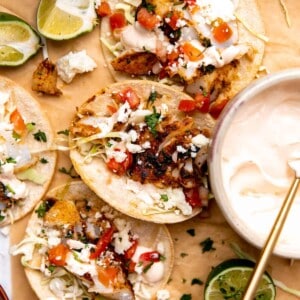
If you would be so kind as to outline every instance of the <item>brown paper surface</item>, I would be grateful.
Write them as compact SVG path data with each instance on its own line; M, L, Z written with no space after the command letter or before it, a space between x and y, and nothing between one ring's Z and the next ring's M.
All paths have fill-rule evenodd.
M179 299L184 294L191 294L194 300L203 299L204 285L191 285L192 279L197 278L204 282L211 268L226 259L236 257L230 247L230 243L235 242L246 252L255 257L259 254L259 251L241 239L230 227L226 222L216 205L212 204L211 217L204 219L197 217L183 223L168 226L174 240L175 250L175 263L170 282L166 287L171 292L171 299ZM99 28L97 27L92 32L75 39L65 42L59 42L47 41L49 55L53 62L63 55L71 51L86 49L88 54L95 60L98 66L93 72L78 76L68 85L59 82L59 87L64 92L61 97L40 96L31 90L31 79L33 71L42 59L41 51L23 66L14 68L0 68L0 75L5 76L15 81L22 86L38 100L47 114L56 132L67 128L72 117L76 107L100 89L113 81L105 65L100 49ZM266 45L265 55L263 64L271 72L293 67L300 67L300 41L299 37L300 23L300 0L285 0L292 24L288 28L279 0L258 0L265 24L266 34L270 40ZM270 261L268 269L272 277L283 282L290 287L300 289L300 261L296 261L290 266L290 260L273 256ZM12 270L13 300L37 299L27 281L18 257L12 257ZM12 11L34 26L38 0L0 0L0 5ZM28 216L11 226L10 236L12 245L18 243L23 237ZM209 237L214 241L214 251L202 253L202 249L199 243ZM69 168L71 164L68 158L68 153L60 152L57 169L63 167ZM69 176L56 172L51 188L70 180ZM277 299L298 299L277 289ZM195 237L187 233L188 229L195 229ZM0 269L1 273L6 271Z

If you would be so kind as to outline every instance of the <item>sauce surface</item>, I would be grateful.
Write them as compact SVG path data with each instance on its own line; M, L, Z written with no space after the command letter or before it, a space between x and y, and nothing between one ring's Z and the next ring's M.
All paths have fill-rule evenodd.
M248 238L262 245L270 231L279 210L291 184L295 174L289 167L287 162L296 159L300 159L300 88L291 84L281 88L272 88L240 107L233 120L225 137L222 149L222 175L226 192L232 203L232 211L239 216L239 220L232 221L240 228L247 228ZM298 191L278 242L280 249L300 248L299 228L300 224L300 191Z

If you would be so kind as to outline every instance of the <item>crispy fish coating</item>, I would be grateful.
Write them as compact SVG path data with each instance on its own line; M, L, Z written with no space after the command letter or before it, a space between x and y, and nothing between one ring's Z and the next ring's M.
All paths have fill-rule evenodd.
M54 64L47 58L41 62L38 66L36 70L34 71L32 79L32 90L35 91L50 95L57 96L61 95L62 93L57 87L57 72L55 64Z
M158 59L156 55L152 53L148 52L135 52L133 53L126 53L114 59L111 63L113 67L116 71L119 71L124 72L131 75L148 75L152 73L152 69L154 65L154 64L158 62Z

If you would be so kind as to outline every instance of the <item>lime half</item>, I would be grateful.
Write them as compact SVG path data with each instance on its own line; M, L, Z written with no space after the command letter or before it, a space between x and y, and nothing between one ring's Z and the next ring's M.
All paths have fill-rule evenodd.
M37 52L40 48L40 37L32 27L23 20L13 15L4 12L0 12L0 66L17 66L22 64L29 58Z
M50 39L57 40L64 40L73 38L83 33L91 31L96 23L96 18L97 18L94 6L94 0L41 0L39 4L37 15L37 27L39 32L44 36Z
M213 269L209 275L206 282L204 294L204 300L221 300L225 299L229 300L232 299L237 300L242 299L247 285L253 271L254 263L251 261L243 259L232 259L223 262ZM265 271L257 290L254 299L257 300L271 300L275 299L276 289L271 276Z

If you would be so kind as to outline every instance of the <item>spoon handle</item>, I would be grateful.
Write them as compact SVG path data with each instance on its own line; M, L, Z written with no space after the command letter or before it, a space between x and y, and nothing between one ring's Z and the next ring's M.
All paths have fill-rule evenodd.
M300 182L300 178L296 177L293 182L283 203L279 212L269 235L266 241L257 264L256 265L247 286L246 291L243 297L243 300L253 300L254 296L263 273L264 273L269 258L272 253L277 241L285 222L286 218L288 214L292 203L297 191Z

